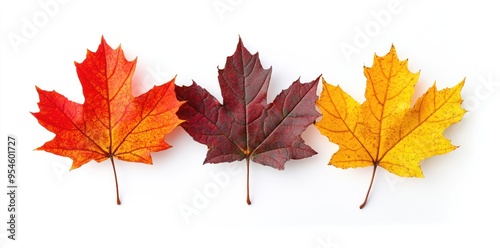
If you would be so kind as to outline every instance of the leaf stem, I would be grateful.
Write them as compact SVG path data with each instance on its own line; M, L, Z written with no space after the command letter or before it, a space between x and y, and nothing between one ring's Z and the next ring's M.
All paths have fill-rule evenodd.
M247 193L247 197L246 201L248 205L252 205L251 204L249 193L249 165L250 159L248 156L246 159L246 169L247 179L246 177L247 183L246 187Z
M119 191L117 177L114 161L113 156L110 156L111 161L114 174L115 182L116 191L116 195L117 205L120 205L121 203L119 196Z
M365 198L363 203L359 206L360 209L364 209L362 208L366 205L368 198L368 197L370 193L374 179L375 173L378 165L379 164L375 163L373 169L373 171L370 184Z

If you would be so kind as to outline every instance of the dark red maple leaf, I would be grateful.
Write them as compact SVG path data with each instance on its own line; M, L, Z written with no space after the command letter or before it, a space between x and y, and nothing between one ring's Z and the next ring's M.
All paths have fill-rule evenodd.
M179 100L188 102L181 106L177 113L180 118L187 121L180 124L195 140L208 146L208 151L204 163L213 163L230 162L246 159L247 171L247 203L251 204L249 197L249 160L278 169L283 171L285 162L291 159L301 159L317 154L314 150L306 144L300 135L320 115L315 109L316 93L319 77L312 82L301 84L298 79L287 89L282 91L271 104L267 104L267 95L272 69L264 69L260 62L258 54L251 55L240 39L234 54L227 58L225 68L219 70L219 82L224 103L222 104L205 89L194 83L190 86L176 87L176 93Z

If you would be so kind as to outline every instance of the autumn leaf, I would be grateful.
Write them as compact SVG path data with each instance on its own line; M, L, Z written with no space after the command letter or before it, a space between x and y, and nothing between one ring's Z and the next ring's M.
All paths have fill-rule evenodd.
M75 63L78 76L81 83L85 100L83 104L71 101L62 95L54 91L46 91L36 87L40 100L38 104L40 112L33 114L41 125L51 132L55 133L55 137L37 149L68 157L73 160L71 170L78 168L92 160L100 162L110 158L114 174L117 199L117 204L120 204L114 158L126 161L152 164L150 153L170 148L163 138L182 122L175 114L182 103L177 100L175 94L175 78L169 82L159 86L155 86L147 92L135 98L131 93L132 80L137 60L127 61L122 50L121 46L114 50L102 39L96 53L88 51L86 59L81 63Z
M323 80L323 89L317 104L323 115L322 119L315 124L322 134L328 137L330 141L339 145L339 149L332 157L329 164L343 169L360 167L373 166L373 172L369 188L361 208L365 205L371 188L376 170L379 166L399 176L406 177L424 177L419 164L421 160L428 158L434 155L444 154L457 148L443 135L443 131L452 124L460 121L466 111L461 108L462 100L460 94L464 81L453 87L438 91L434 85L410 107L415 85L420 73L411 73L407 67L407 60L400 62L393 46L389 53L383 57L374 56L374 65L370 68L364 67L364 73L367 79L367 85L365 95L366 101L361 105L338 86L332 86Z
M271 76L271 68L265 70L261 65L258 54L251 55L240 39L234 54L227 58L225 68L219 70L219 82L224 103L222 104L206 90L195 83L190 86L176 87L177 97L188 102L178 110L179 117L188 121L180 125L197 141L208 146L208 151L204 163L213 163L230 162L246 159L247 177L247 203L251 204L249 194L249 160L283 171L285 162L291 159L300 159L312 156L317 153L307 145L299 135L320 115L315 109L316 93L319 77L314 81L302 84L297 80L288 89L281 92L271 104L267 104L267 92Z

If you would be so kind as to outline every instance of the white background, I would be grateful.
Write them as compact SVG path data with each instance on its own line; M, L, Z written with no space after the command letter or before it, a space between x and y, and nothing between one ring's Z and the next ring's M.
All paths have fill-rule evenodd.
M8 133L18 137L18 220L17 241L6 239L7 205L5 192L0 197L0 247L7 247L210 247L415 247L445 245L456 245L477 247L498 246L500 170L498 162L500 61L499 9L495 1L412 1L408 0L350 1L268 1L261 0L148 1L1 1L0 6L0 162L0 186L6 188L6 145ZM445 135L461 147L448 154L427 159L421 163L426 179L400 178L380 169L377 173L369 203L363 210L358 209L369 183L372 168L343 170L327 165L330 157L338 148L311 125L302 136L319 154L310 158L287 162L284 172L256 164L251 164L251 207L245 204L245 174L243 161L230 164L202 165L207 147L197 143L180 127L165 138L174 148L153 155L154 166L118 161L117 170L120 185L122 205L116 206L113 174L109 160L99 164L91 162L76 170L68 172L71 160L34 149L53 138L53 134L44 129L29 112L38 112L36 86L46 90L54 90L81 104L84 100L73 62L83 62L87 49L95 51L103 35L113 49L121 44L128 59L139 57L133 83L138 94L177 75L177 85L189 85L193 79L221 100L216 67L224 68L225 58L234 52L239 35L251 53L259 52L264 68L274 67L268 97L269 101L295 80L311 81L321 74L330 84L338 84L360 102L364 101L365 80L362 66L371 66L374 54L385 55L394 43L400 59L409 59L409 67L412 72L422 71L416 91L419 95L436 81L438 88L451 87L466 77L466 83L462 93L468 112L462 121L446 130ZM194 208L197 214L182 216L180 209ZM347 44L356 50L347 56L341 48ZM227 181L216 187L215 173ZM208 198L204 202L196 197L196 191ZM48 2L57 3L48 10L42 4ZM34 25L35 30L24 31L26 25ZM12 36L22 43L12 44ZM217 5L228 9L217 11Z

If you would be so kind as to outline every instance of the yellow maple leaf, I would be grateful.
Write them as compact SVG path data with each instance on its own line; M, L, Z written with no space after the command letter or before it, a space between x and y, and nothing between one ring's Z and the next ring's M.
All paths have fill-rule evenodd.
M466 111L461 107L462 100L460 92L464 84L464 80L455 86L438 91L435 84L411 106L411 101L419 74L410 72L407 67L407 60L399 61L394 46L392 46L390 52L382 57L375 55L372 68L364 67L364 73L367 79L367 85L365 93L366 101L361 105L338 86L332 86L323 79L323 89L317 104L321 111L323 116L321 120L315 124L322 134L328 137L330 141L339 145L339 149L332 157L329 164L343 169L360 167L373 166L373 172L369 188L361 208L365 205L372 185L376 169L379 166L399 176L406 177L424 177L419 162L429 157L449 152L457 148L443 135L443 131L452 124L460 121Z

